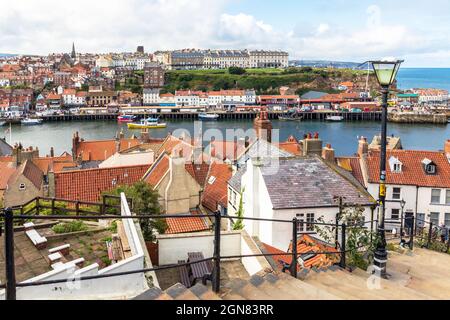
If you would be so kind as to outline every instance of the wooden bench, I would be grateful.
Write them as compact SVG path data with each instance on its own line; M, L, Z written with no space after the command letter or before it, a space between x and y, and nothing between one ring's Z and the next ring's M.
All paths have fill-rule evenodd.
M183 266L179 266L178 268L180 275L181 284L183 284L186 288L190 288L192 285L192 280L190 276L189 275L189 271L187 266L185 265L181 265ZM178 263L178 264L182 264L187 263L183 260L179 260Z
M27 236L32 242L36 248L40 250L46 248L47 244L47 239L44 237L40 236L38 232L36 230L32 229L25 232Z
M65 256L69 255L70 251L70 244L64 244L66 245L61 245L61 246L49 249L49 253L51 254L59 252L61 255Z
M120 238L122 248L123 252L124 259L126 259L132 256L131 248L128 241L128 237L127 236L124 228L123 221L117 221L117 233Z

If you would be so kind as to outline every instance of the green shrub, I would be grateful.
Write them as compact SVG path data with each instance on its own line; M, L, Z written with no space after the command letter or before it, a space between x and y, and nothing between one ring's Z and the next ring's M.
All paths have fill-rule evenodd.
M71 233L74 232L85 231L89 228L88 227L83 221L77 220L79 221L73 221L64 223L60 223L52 227L53 232L57 234Z

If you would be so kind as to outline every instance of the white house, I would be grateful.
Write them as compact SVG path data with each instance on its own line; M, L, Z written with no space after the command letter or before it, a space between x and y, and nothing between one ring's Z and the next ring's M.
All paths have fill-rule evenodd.
M433 222L434 225L445 225L450 228L450 140L446 140L444 151L388 150L387 155L387 189L386 220L400 220L401 216L401 200L406 201L403 209L405 217L413 215L419 219ZM380 153L376 151L370 151L361 158L365 161L362 167L366 167L365 178L367 190L374 197L378 198L379 168L379 159Z
M240 183L243 199L244 216L248 217L292 221L296 216L300 222L298 226L298 232L305 234L316 234L314 226L307 223L316 221L320 218L329 223L335 223L336 215L339 211L337 197L345 197L345 202L360 206L364 208L365 221L370 221L374 199L359 185L354 183L346 174L318 156L308 156L299 158L282 158L275 161L259 160L252 158L247 161L245 172L240 174ZM292 236L292 223L265 221L253 221L245 220L245 228L250 235L258 237L260 241L287 252ZM230 185L231 191L235 190L236 186ZM231 195L230 202L235 201Z
M160 99L160 89L144 88L143 93L143 104L145 105L158 104Z
M200 104L200 96L204 94L203 92L199 91L194 91L189 90L185 91L176 91L175 94L175 102L177 106L199 106Z

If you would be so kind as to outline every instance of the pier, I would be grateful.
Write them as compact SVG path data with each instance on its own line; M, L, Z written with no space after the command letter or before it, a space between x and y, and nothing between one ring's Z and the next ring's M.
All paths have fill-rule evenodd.
M325 121L327 117L331 115L344 117L344 121L381 121L381 112L363 112L359 113L341 112L331 112L300 112L304 120L314 120ZM85 120L89 121L96 120L115 120L119 114L116 113L100 113L96 114L72 114L54 115L42 116L43 120L48 122L59 121L81 121ZM162 119L177 120L198 120L198 113L192 112L172 112L142 113L132 113L140 119L146 117L154 116L159 117ZM256 112L226 112L220 111L215 113L219 115L219 120L252 120L260 113ZM275 120L281 115L285 115L285 112L276 111L272 111L268 113L270 119Z

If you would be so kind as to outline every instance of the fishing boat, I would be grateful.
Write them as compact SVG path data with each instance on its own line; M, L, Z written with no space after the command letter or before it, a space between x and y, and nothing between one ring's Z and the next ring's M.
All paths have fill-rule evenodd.
M344 120L344 117L342 116L328 116L327 115L326 120L329 121L339 122Z
M281 121L302 121L303 117L302 115L301 115L297 112L291 112L286 115L281 115L277 118Z
M136 120L136 116L132 115L121 115L117 118L118 122L129 123L134 122Z
M218 119L220 115L216 114L200 113L198 116L199 120L204 121L214 121Z
M155 129L166 128L167 124L165 123L161 123L158 118L149 118L145 119L141 119L139 123L131 122L133 123L128 123L127 125L129 129Z
M34 125L38 125L42 124L43 120L39 118L28 118L21 120L21 122L22 125L27 125L29 126Z

